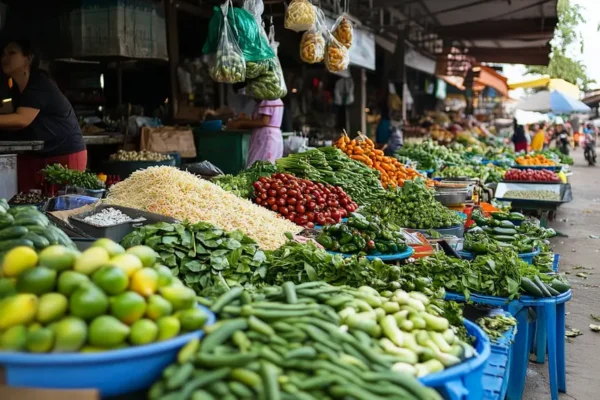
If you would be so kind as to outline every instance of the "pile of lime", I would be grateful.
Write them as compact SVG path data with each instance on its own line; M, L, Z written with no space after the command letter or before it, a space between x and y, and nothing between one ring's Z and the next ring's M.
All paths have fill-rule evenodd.
M0 351L25 351L35 353L58 352L95 352L149 344L170 339L182 333L201 329L209 316L201 309L196 307L195 293L173 276L169 268L156 262L159 255L147 246L135 246L126 251L118 244L108 239L100 239L82 253L64 246L54 245L46 248L38 253L30 247L17 247L5 254L0 270Z

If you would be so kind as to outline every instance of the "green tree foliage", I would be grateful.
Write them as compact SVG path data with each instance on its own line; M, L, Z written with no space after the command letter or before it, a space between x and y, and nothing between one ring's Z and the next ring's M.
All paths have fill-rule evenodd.
M572 4L570 0L559 0L557 6L558 18L559 20L555 32L555 36L551 43L552 47L552 51L549 64L548 66L528 66L528 72L537 74L548 75L552 78L559 78L578 85L584 89L587 89L589 85L596 82L588 77L585 65L580 60L575 60L568 55L569 49L577 46L581 52L583 52L584 42L582 35L575 29L581 24L585 23L585 19L583 15L584 10L578 4Z

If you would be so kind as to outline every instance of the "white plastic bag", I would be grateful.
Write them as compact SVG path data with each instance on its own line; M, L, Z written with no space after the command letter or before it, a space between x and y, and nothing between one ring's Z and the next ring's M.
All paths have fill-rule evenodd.
M329 35L329 39L327 45L325 57L325 63L326 67L329 72L338 72L346 70L348 66L350 61L348 51L348 49L336 39L333 35Z
M343 13L336 21L333 26L331 32L338 42L344 45L347 49L351 49L353 38L353 28L352 24L346 16Z
M323 36L323 31L326 30L325 23L325 18L323 12L320 8L314 7L316 16L315 23L312 27L303 34L300 44L300 57L302 61L311 64L322 62L324 58L326 44L325 39Z
M216 53L210 54L209 69L209 73L212 79L217 82L231 84L245 81L246 77L246 66L243 54L236 40L231 26L227 17L231 0L220 6L223 14L223 21L221 29L218 47Z

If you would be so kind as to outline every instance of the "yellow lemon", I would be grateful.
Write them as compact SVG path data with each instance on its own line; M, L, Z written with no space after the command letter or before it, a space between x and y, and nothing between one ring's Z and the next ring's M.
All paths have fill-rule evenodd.
M100 247L92 247L85 250L76 260L74 266L74 271L82 273L86 275L90 275L98 269L103 265L109 262L110 257L108 252L104 249Z
M23 324L28 324L34 320L37 311L38 303L38 298L32 294L19 294L5 299L0 302L0 332L12 326Z
M21 351L25 349L27 340L27 328L23 325L15 325L6 330L0 337L0 349L11 351Z
M7 277L17 277L24 271L37 265L38 261L38 256L35 250L24 246L20 246L9 251L4 257L2 264L2 272Z
M159 276L156 270L149 268L143 268L135 272L132 276L130 289L146 297L150 296L156 292L158 286Z
M110 265L117 267L121 269L126 272L127 276L130 277L137 271L143 268L142 261L136 256L132 254L121 254L114 257L110 260Z
M119 244L107 238L102 238L97 240L93 243L91 247L98 247L102 248L107 251L110 257L113 257L119 254L125 253L125 249Z

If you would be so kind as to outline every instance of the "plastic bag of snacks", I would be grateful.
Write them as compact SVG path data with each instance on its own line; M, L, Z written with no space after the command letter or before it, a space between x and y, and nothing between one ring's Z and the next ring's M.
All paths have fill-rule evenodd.
M332 28L331 32L334 37L342 44L347 48L350 49L353 39L353 27L351 23L346 16L342 15L336 21Z
M314 6L307 0L292 0L286 11L285 18L285 28L299 32L305 31L309 29L314 25L316 16Z
M344 70L348 67L350 59L349 58L348 49L342 44L332 35L330 34L326 49L325 58L325 63L326 67L329 72L339 72Z
M209 73L211 78L217 82L232 84L245 81L246 75L246 66L242 51L238 45L227 17L230 1L221 6L221 10L223 17L223 22L221 26L220 37L216 53L212 54L209 63Z
M246 89L247 94L259 100L275 100L284 97L287 93L287 88L279 60L276 56L273 60L269 60L270 68L265 74L261 75L257 78L250 81L247 86Z
M323 11L319 8L315 7L316 15L315 24L307 31L303 34L300 45L300 57L302 61L311 64L322 62L324 58L326 43L322 33L325 29L325 21Z

